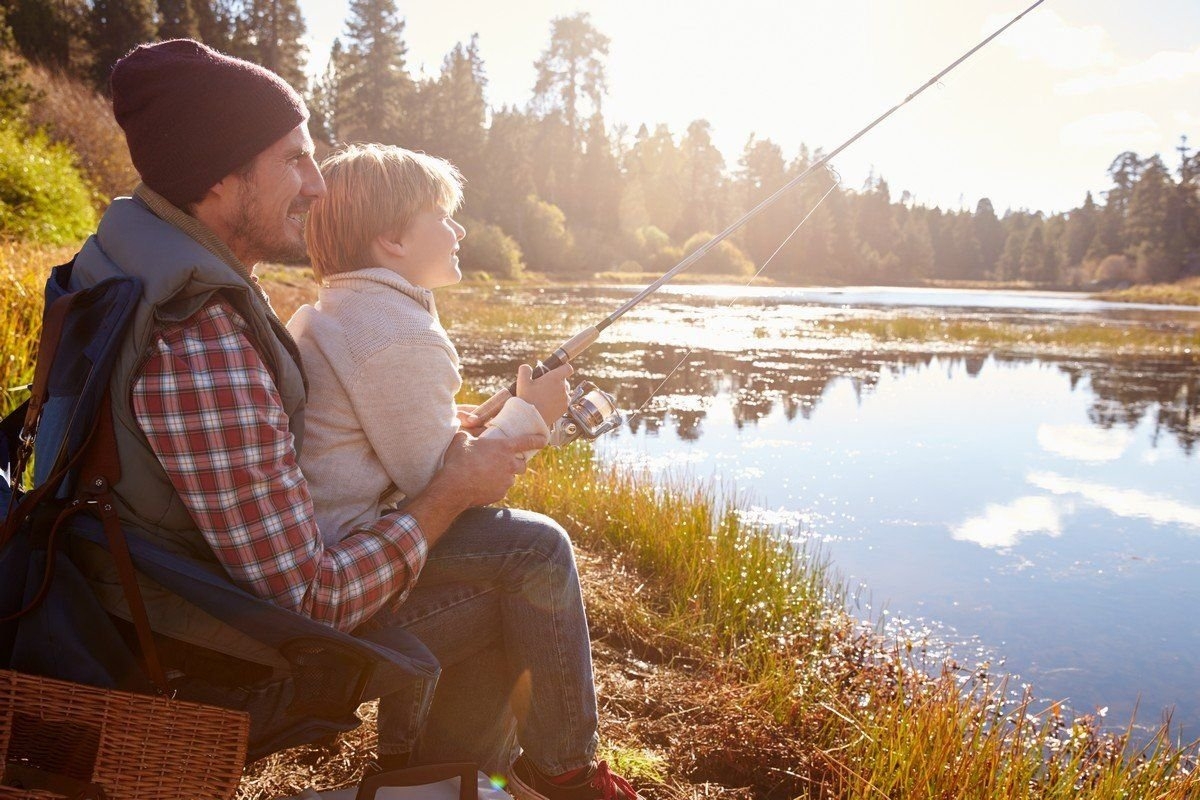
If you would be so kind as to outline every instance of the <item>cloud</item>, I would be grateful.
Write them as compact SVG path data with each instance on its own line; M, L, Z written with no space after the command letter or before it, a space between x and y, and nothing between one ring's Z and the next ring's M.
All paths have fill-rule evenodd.
M1034 533L1044 533L1055 538L1062 533L1062 512L1056 499L1042 496L1026 496L1005 505L989 504L981 515L969 519L951 530L952 539L973 542L988 549L1007 549L1015 546L1021 538Z
M1114 59L1105 30L1098 25L1072 26L1053 10L1044 9L1038 13L1025 18L1001 35L998 41L1015 51L1019 59L1041 62L1053 68L1067 70L1094 68L1111 64ZM994 30L1009 20L1002 15L992 15L984 25L988 31Z
M1087 425L1054 425L1044 424L1038 427L1037 441L1044 450L1069 459L1091 463L1109 462L1119 459L1133 440L1133 433L1125 429L1105 429Z
M1057 495L1077 495L1092 504L1120 517L1147 519L1156 524L1181 526L1200 531L1200 506L1188 504L1167 496L1138 490L1127 489L1081 480L1046 472L1029 474L1028 481L1033 485Z
M1059 83L1055 87L1055 93L1062 95L1080 95L1121 88L1140 87L1177 82L1200 75L1200 47L1191 52L1175 51L1161 51L1140 62L1126 65L1112 72L1103 73L1097 72Z
M1128 110L1091 114L1061 127L1059 135L1060 143L1068 148L1096 148L1125 150L1156 147L1161 141L1158 123L1151 116L1139 111Z

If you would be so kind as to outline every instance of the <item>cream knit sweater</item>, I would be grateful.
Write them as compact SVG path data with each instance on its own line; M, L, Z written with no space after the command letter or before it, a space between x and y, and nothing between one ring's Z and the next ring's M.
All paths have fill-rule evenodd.
M309 382L305 440L299 463L309 485L318 526L327 542L338 541L355 528L374 519L400 501L421 491L440 467L446 447L458 429L455 396L461 385L458 354L438 319L432 294L386 268L372 268L331 275L320 289L316 306L302 306L287 324L298 343ZM507 433L529 432L550 433L535 407L514 397L497 418Z

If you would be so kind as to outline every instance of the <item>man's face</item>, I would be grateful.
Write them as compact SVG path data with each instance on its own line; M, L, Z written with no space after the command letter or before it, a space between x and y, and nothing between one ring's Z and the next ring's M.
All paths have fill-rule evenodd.
M313 157L313 145L305 125L301 124L258 155L247 174L238 177L236 193L227 222L229 247L245 263L251 266L262 261L297 261L305 258L306 250L303 236L304 216L313 201L325 193L325 185Z

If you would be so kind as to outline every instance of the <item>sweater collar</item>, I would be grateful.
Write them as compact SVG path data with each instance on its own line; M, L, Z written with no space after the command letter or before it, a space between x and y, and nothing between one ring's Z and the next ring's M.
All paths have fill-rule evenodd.
M433 291L417 286L392 270L380 267L372 267L325 276L324 285L330 288L360 290L381 286L395 290L411 298L436 317Z

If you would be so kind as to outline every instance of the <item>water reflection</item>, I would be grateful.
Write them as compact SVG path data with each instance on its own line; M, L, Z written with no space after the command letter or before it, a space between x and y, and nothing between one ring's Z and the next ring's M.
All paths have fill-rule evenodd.
M936 627L956 647L987 648L1006 657L1006 666L1047 696L1083 712L1110 705L1110 721L1123 726L1137 706L1148 723L1172 705L1185 734L1200 735L1200 686L1193 677L1200 650L1193 609L1200 601L1198 462L1200 365L1167 359L1037 359L898 348L864 351L861 343L806 339L793 333L808 320L855 309L782 304L731 308L704 302L687 305L676 298L639 313L576 362L576 373L617 394L624 409L645 408L599 446L600 457L661 476L687 473L745 493L750 518L779 526L785 535L822 541L842 575L917 627ZM496 346L463 340L464 375L476 386L500 386L519 364L558 343L547 338Z
M739 430L755 424L779 408L788 421L812 416L833 381L848 380L858 400L875 389L882 376L904 376L909 370L929 368L935 361L950 374L976 377L988 362L1013 365L1040 363L1033 359L983 355L948 358L943 354L919 353L806 352L793 353L753 350L737 354L696 349L681 363L688 349L617 341L600 352L589 351L576 361L576 372L615 392L625 408L643 410L629 422L632 434L656 434L666 422L680 439L697 441L713 397L722 393L733 398L733 422ZM1095 395L1087 416L1097 427L1055 428L1043 425L1038 434L1045 447L1067 454L1071 450L1088 461L1128 440L1128 430L1152 417L1156 442L1163 434L1174 438L1190 455L1200 440L1200 376L1194 364L1182 361L1138 362L1093 360L1053 364L1069 378L1072 389L1084 381ZM500 385L498 376L510 375L530 356L518 354L493 354L487 361L465 358L465 377L479 385Z

